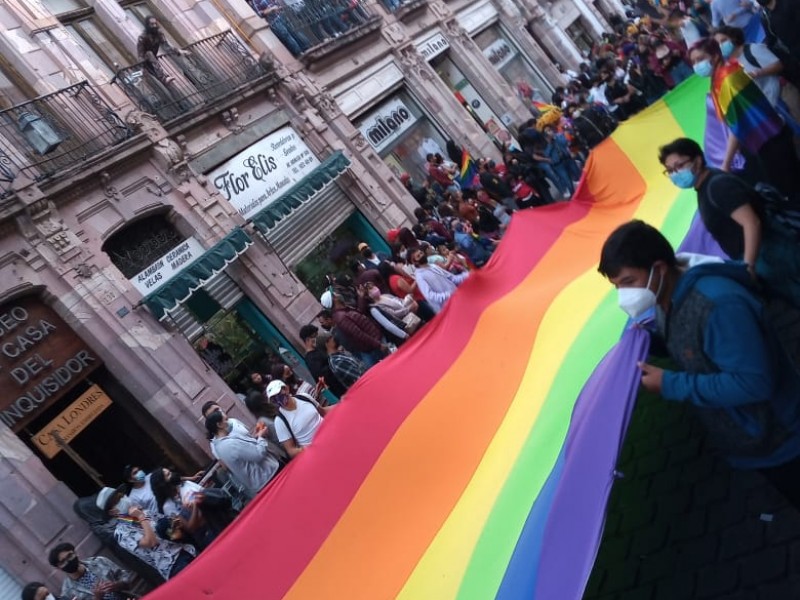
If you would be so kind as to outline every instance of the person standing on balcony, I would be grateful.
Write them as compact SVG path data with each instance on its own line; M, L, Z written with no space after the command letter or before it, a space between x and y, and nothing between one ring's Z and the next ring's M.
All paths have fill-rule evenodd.
M300 32L295 30L287 20L284 15L284 7L279 4L277 0L250 0L251 7L255 10L255 12L266 20L273 32L279 40L296 58L309 49L311 45L307 38Z
M166 38L156 18L152 16L145 18L145 29L139 37L137 43L137 53L139 61L143 62L146 70L164 85L169 87L175 85L175 79L166 72L158 59L159 50L175 50ZM185 51L177 50L182 55L188 54Z

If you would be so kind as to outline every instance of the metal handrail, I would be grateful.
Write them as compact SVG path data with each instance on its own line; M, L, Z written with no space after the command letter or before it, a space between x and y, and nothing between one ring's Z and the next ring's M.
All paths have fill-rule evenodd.
M380 16L374 13L365 0L285 0L277 1L266 13L261 15L269 24L271 29L276 36L293 55L297 57L316 53L335 40L341 37L354 38L358 32L366 32L370 26L381 20Z
M20 172L34 180L40 181L70 169L114 146L132 135L132 130L100 96L85 81L58 91L0 111L0 198L10 194L12 182Z
M140 109L156 116L163 124L200 108L234 92L243 86L270 74L262 63L252 55L232 32L226 31L186 46L183 50L170 49L157 57L155 62L145 60L119 70L114 80Z

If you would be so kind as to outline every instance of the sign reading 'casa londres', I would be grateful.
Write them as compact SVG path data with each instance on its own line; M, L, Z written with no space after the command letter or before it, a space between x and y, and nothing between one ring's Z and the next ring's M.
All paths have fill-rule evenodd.
M45 409L60 398L102 363L55 311L36 297L30 296L0 305L0 422L18 431Z

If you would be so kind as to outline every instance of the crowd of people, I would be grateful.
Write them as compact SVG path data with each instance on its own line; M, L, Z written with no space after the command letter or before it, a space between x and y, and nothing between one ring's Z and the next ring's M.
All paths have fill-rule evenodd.
M699 218L725 257L677 254L659 230L639 220L623 224L608 237L601 252L599 270L618 290L619 308L652 333L654 358L640 364L642 386L669 401L689 404L706 430L709 443L735 468L758 470L796 509L800 510L800 256L800 178L798 174L797 78L800 55L800 13L786 0L759 0L760 6L747 0L713 0L707 5L699 0L690 6L680 4L654 8L648 21L650 34L662 28L677 30L686 46L680 55L698 76L710 79L705 141L684 138L665 140L657 155L666 175L677 188L695 191Z
M354 245L354 260L329 276L317 319L299 329L306 363L302 375L280 361L250 376L250 388L240 397L257 422L252 429L210 401L201 410L212 454L244 499L252 498L296 456L306 450L335 403L370 369L419 332L445 306L460 284L491 259L515 211L571 199L588 150L618 122L631 117L692 74L712 79L708 113L724 133L725 151L715 158L696 139L665 140L658 157L676 187L696 190L700 218L732 262L677 255L658 231L639 220L621 226L606 240L599 269L619 290L620 307L635 320L654 313L653 331L674 363L667 368L641 363L643 385L669 400L691 403L709 429L709 436L734 467L759 469L796 507L800 507L800 378L797 374L800 332L774 323L800 323L800 264L797 245L800 228L800 164L796 150L797 82L800 30L786 0L761 0L763 9L747 1L700 0L648 7L647 13L618 21L567 85L555 90L552 106L518 127L518 145L502 148L502 161L471 158L451 141L447 156L429 154L426 179L418 183L405 173L400 180L417 202L414 226L387 231L388 251L375 251L366 241ZM147 472L135 465L124 468L118 488L105 487L81 504L79 512L125 562L125 569L106 557L79 558L73 545L64 541L50 551L49 564L65 573L60 597L81 600L122 600L133 582L132 571L149 573L153 581L168 580L193 561L237 515L232 495L213 486L211 473L183 475L163 465ZM280 15L269 2L253 1L280 37ZM23 600L57 597L36 581L23 589Z

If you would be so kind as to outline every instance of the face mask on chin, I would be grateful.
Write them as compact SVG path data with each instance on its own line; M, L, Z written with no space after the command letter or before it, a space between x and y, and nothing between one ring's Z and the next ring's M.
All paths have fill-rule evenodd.
M622 288L618 289L618 303L620 308L632 319L636 320L649 310L655 307L663 284L663 276L660 282L657 290L655 293L649 289L654 273L654 267L651 267L647 283L645 287L639 288Z
M55 595L54 597L52 593L48 593L45 597L45 599L43 600L56 600Z

